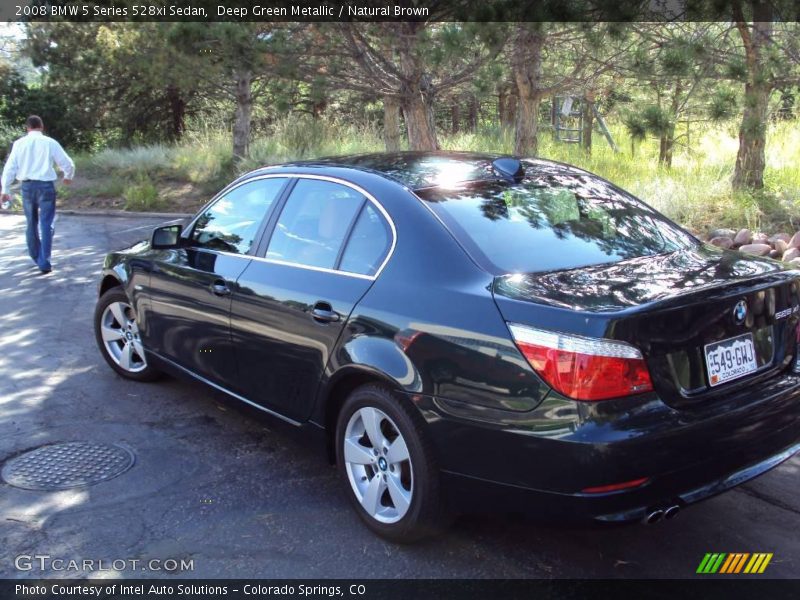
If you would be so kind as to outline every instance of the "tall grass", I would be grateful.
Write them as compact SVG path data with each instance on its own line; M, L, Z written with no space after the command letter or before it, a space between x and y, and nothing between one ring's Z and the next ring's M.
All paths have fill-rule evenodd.
M768 131L767 150L766 191L759 194L733 194L730 185L738 144L735 124L699 127L690 132L690 147L677 146L671 170L658 166L658 141L650 139L640 143L632 155L629 142L622 125L611 125L611 131L621 151L614 152L601 134L596 133L591 155L576 145L555 141L548 131L541 131L539 156L570 163L601 175L638 196L671 218L698 232L717 226L760 228L797 228L800 224L800 124L797 120L771 124ZM235 165L231 155L230 132L202 128L190 133L176 146L154 145L125 150L107 149L85 160L90 172L121 177L134 181L170 179L195 183L210 192L220 188L236 174L261 166L305 158L383 151L381 130L376 126L299 118L287 118L275 125L271 133L255 135L251 143L249 159ZM513 131L488 127L479 131L440 135L442 149L510 153L513 149Z

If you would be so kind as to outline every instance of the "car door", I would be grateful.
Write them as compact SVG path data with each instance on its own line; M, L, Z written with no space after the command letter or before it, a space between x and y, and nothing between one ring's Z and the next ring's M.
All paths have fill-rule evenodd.
M234 290L231 312L231 329L242 394L249 399L293 419L304 420L310 415L316 390L327 361L352 310L374 281L393 244L393 229L379 205L362 190L348 183L308 177L299 179L270 225L262 256L253 260L240 276Z
M271 207L288 181L285 177L248 180L226 191L198 215L189 227L180 248L161 251L155 256L150 282L150 308L145 320L145 344L148 349L204 378L226 387L233 383L236 373L231 346L230 325L231 286L248 265Z

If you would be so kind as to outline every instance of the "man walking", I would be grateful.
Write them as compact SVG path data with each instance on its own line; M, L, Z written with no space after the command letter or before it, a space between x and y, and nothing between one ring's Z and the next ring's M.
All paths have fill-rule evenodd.
M42 273L49 273L52 269L50 261L56 200L55 182L57 178L53 165L54 161L63 172L65 184L69 185L74 175L75 164L57 141L43 134L43 122L39 116L29 116L26 122L27 135L15 141L5 164L2 175L2 201L10 200L9 189L15 179L19 179L22 183L23 206L27 221L26 240L29 254Z

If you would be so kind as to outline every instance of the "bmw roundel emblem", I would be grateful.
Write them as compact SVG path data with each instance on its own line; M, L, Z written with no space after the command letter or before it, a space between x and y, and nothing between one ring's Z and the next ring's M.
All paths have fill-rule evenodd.
M744 322L747 316L748 310L747 304L745 300L740 300L735 306L733 310L733 316L736 323L740 324Z

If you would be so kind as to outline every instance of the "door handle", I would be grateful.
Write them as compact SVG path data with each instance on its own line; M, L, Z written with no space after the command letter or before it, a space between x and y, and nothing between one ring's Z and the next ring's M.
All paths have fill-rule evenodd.
M212 293L217 296L226 296L230 294L231 290L224 281L217 280L209 287Z
M330 303L322 301L318 301L314 306L312 310L312 318L319 322L330 323L339 321L340 317L338 313L332 310Z

